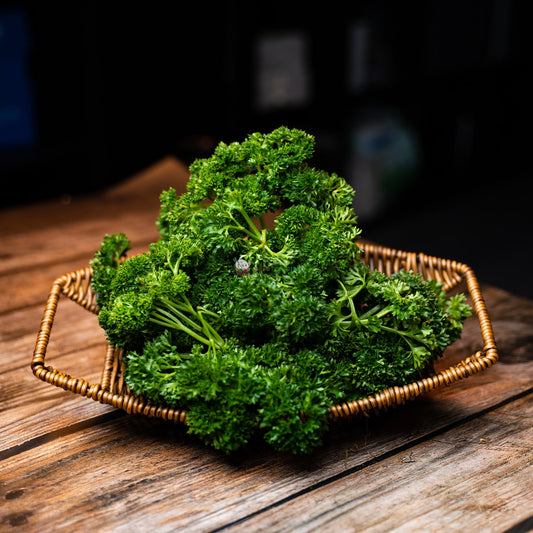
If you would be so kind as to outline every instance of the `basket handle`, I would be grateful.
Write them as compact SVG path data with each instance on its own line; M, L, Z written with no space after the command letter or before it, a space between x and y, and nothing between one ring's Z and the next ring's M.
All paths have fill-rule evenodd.
M86 380L82 378L76 378L50 366L45 366L45 356L60 296L65 295L92 312L97 312L96 298L90 287L91 267L66 274L56 279L53 283L48 296L39 331L31 363L32 372L38 378L48 383L72 392L86 396L93 396L102 388L100 384L92 385Z

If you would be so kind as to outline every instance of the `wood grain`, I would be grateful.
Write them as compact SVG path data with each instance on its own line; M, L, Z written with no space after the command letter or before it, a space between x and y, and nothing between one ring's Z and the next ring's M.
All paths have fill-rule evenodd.
M493 324L501 361L484 372L428 394L404 407L367 420L355 420L334 425L323 447L306 458L274 453L260 442L235 456L225 457L205 447L188 435L184 426L130 415L36 380L29 367L44 304L54 278L86 265L105 233L124 230L134 242L132 253L140 253L157 235L154 224L160 190L172 185L184 191L187 169L172 157L99 197L74 199L7 210L0 215L0 531L71 531L83 528L98 531L209 531L228 527L232 530L351 531L358 522L373 527L376 532L398 527L405 531L463 531L466 524L482 524L482 531L499 531L526 516L532 498L522 488L531 481L530 450L531 391L533 384L533 303L490 286L482 289ZM47 363L82 378L99 380L106 341L95 316L66 299L61 299L47 354ZM474 319L468 320L462 338L449 349L440 366L459 361L479 347L479 330Z
M531 447L533 440L533 394L514 403L506 405L461 426L354 472L346 471L343 476L283 502L228 528L227 531L281 532L306 531L337 532L363 531L371 533L398 531L436 532L441 531L462 533L470 523L475 531L501 531L530 516L533 506L533 451Z
M352 441L350 454L331 449L304 460L275 455L260 446L246 457L229 460L198 444L177 429L173 432L165 425L129 417L123 417L65 434L57 433L51 441L4 460L2 464L3 494L24 493L0 512L0 523L16 513L28 515L27 531L38 531L45 523L57 531L82 527L84 516L91 516L91 525L99 531L145 530L153 526L158 531L206 531L260 515L263 525L253 522L243 525L245 531L274 530L279 519L286 525L279 530L322 530L324 523L310 509L320 510L318 502L322 500L331 513L330 521L341 503L355 516L359 516L359 503L341 502L344 492L378 500L385 489L385 502L394 502L390 491L397 491L396 498L401 498L404 491L419 490L429 498L436 495L427 487L434 481L441 491L439 498L446 500L445 488L453 488L453 482L465 483L463 490L468 493L475 483L491 474L490 482L514 486L521 476L530 475L525 469L529 456L518 462L529 437L524 420L518 425L513 417L509 417L518 402L501 414L487 414L470 423L413 440L412 428L405 427L411 446L376 441L371 434ZM498 458L516 470L514 480L509 470L490 471L498 466L486 455L480 455L484 441L495 443L495 435L510 448L503 446ZM438 458L442 469L446 463L454 463L455 478L447 470L439 483ZM508 504L510 516L520 518L525 511L517 514L512 498ZM283 507L296 505L300 498L308 513ZM380 505L368 503L367 512L372 516ZM427 504L425 499L416 512L423 515ZM441 514L453 521L454 514L442 509ZM510 494L523 503L522 491ZM431 512L437 512L442 503L437 501ZM417 501L409 491L406 501ZM334 487L331 493L323 493L330 484ZM504 429L496 428L502 421L507 423ZM420 489L416 488L419 476L423 484ZM518 441L509 441L516 431ZM402 469L390 468L390 464L398 464ZM342 522L337 530L348 530ZM481 493L477 505L486 497ZM500 501L495 511L504 505ZM405 464L413 460L417 465Z
M135 211L142 217L143 212L157 210L159 206L159 195L162 190L174 187L179 193L184 192L189 174L188 169L176 158L169 156L101 194L90 196L63 197L53 200L0 210L0 238L13 235L25 236L54 227L66 227L72 223L102 219L113 220L117 214ZM0 260L10 256L9 250L1 248ZM43 247L47 243L42 242Z

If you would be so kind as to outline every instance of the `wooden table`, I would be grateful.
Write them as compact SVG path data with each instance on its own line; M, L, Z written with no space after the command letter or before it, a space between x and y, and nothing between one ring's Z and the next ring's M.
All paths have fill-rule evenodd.
M42 382L31 373L30 364L50 283L62 274L85 267L106 233L124 231L134 243L133 253L143 251L157 236L155 224L159 206L158 193L169 185L184 191L188 171L179 161L169 158L98 197L60 200L3 210L0 214L0 307L1 316L0 359L0 531L48 532L73 531L123 532L214 531L429 531L492 532L529 530L533 523L532 417L533 413L533 303L493 287L481 286L499 345L500 361L486 370L377 417L334 425L324 446L308 457L293 457L257 447L230 459L196 442L182 425L132 415ZM47 356L55 367L91 381L99 380L106 341L95 316L69 300L61 302L52 331ZM444 363L474 353L479 332L475 319L468 319L462 339L448 350Z

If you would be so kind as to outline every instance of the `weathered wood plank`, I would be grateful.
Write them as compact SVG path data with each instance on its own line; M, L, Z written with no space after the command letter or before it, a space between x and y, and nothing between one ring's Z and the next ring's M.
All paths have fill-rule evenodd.
M86 419L113 410L112 406L105 406L94 401L53 386L36 379L28 367L23 370L1 373L0 378L0 397L2 428L0 435L0 452L9 453L9 449L15 447L19 444L51 433L63 427L82 422ZM61 369L75 365L79 368L76 377L84 377L92 383L99 382L101 371L96 369L90 362L102 352L101 346L91 346L80 352L66 354L52 361Z
M476 531L499 532L529 517L533 508L533 450L530 445L533 440L533 395L504 406L430 440L379 461L357 472L350 472L342 477L283 503L227 529L231 531L277 532L310 531L421 532L449 531L461 533L472 528Z
M18 442L25 441L58 429L64 424L75 423L85 416L90 417L110 409L93 401L71 394L37 379L31 372L30 365L43 308L32 307L5 316L0 344L0 413L2 424L0 435L0 451L16 446ZM101 376L106 347L105 334L99 326L97 317L68 299L63 297L57 311L57 320L53 327L48 347L46 364L51 365L78 378L83 378L92 383L98 383Z
M170 158L99 196L75 198L70 203L64 204L51 202L0 211L0 274L28 271L28 276L32 276L34 269L49 265L81 262L85 266L106 233L125 232L135 246L144 246L158 238L156 222L160 207L159 193L172 185L179 193L184 192L189 173L178 160Z
M77 261L84 257L86 264L100 244L105 234L124 232L135 245L147 243L157 239L158 235L155 223L158 215L156 211L141 212L141 217L137 211L132 213L120 213L114 216L110 213L93 219L80 221L71 221L68 225L48 227L40 231L36 231L22 239L17 235L12 235L0 238L0 247L3 251L3 257L0 266L0 274L25 271L27 276L31 276L36 268L41 268L45 266Z
M67 298L62 297L58 306L47 349L47 360L74 351L82 352L84 348L92 346L97 342L101 344L105 343L105 333L98 323L98 317ZM38 305L11 312L3 318L0 336L0 347L4 355L0 360L0 373L21 368L29 368L43 313L44 306ZM101 368L100 360L93 360L91 364Z
M0 523L9 523L19 518L25 524L25 531L40 531L45 525L56 532L81 528L87 516L91 516L91 527L99 531L145 530L149 527L159 531L209 531L260 513L235 529L244 531L275 530L321 529L337 520L337 530L348 531L357 517L377 525L388 516L382 531L389 531L402 524L423 530L424 518L429 516L432 524L453 525L452 519L460 513L468 520L480 518L479 507L504 525L525 515L524 485L531 477L527 465L531 459L529 419L522 417L521 402L514 402L494 413L489 413L454 430L417 443L412 449L407 446L384 450L367 443L358 453L357 464L338 456L333 464L324 464L324 457L319 455L303 460L274 455L260 446L256 452L238 460L228 460L201 446L178 430L174 433L162 424L152 423L133 417L123 417L54 439L45 445L24 451L2 462L2 497L7 504L0 511ZM488 483L480 483L481 479L494 481L492 492ZM383 493L390 505L383 507Z
M522 518L521 510L508 507L521 499L515 484L521 479L530 480L530 471L520 474L519 437L530 438L523 428L522 412L525 404L515 398L531 388L533 380L533 303L489 287L483 290L500 350L501 362L486 371L447 388L437 390L408 405L369 420L356 420L334 426L324 446L309 457L297 458L274 453L261 444L232 458L223 457L188 436L183 426L126 415L109 407L38 381L31 373L29 365L45 300L52 281L64 273L86 266L105 232L124 231L134 240L136 254L157 236L154 224L161 189L185 183L187 174L183 166L170 159L98 198L35 206L0 213L0 313L3 319L0 334L0 501L0 525L10 530L19 525L25 531L71 531L80 527L112 532L151 529L162 531L207 531L259 513L241 525L263 527L277 511L297 513L295 526L322 528L322 511L302 513L297 506L323 508L342 529L358 511L358 501L349 484L365 488L365 480L374 480L399 505L388 512L394 517L402 511L406 527L417 526L423 515L418 508L408 511L421 492L435 522L442 518L443 502L448 501L444 490L433 484L433 465L462 502L459 506L454 501L449 515L477 516L463 501L473 492L475 506L495 498L510 500L502 508L488 507L489 514L506 525L509 511ZM52 332L48 363L79 377L98 380L104 355L103 335L91 314L62 299ZM461 340L448 353L443 364L462 359L479 348L479 329L470 321ZM372 513L371 502L385 510L378 490L362 492L364 512ZM485 456L479 438L487 442L488 431L500 435L501 455L491 448ZM496 491L476 491L480 479L495 479ZM503 406L492 419L491 410L505 402L515 407L517 423ZM335 514L337 489L347 515ZM460 484L455 476L446 461L460 464ZM507 452L513 471L502 461ZM393 465L405 466L408 470L393 469Z
M273 470L305 470L306 475L283 479L282 484L272 483L264 494L257 494L257 487L253 488L254 496L259 498L251 508L251 512L275 498L283 498L287 491L305 490L309 486L341 473L347 468L356 468L378 456L388 453L490 407L531 386L533 379L533 366L520 360L514 365L511 360L454 385L429 394L419 401L366 422L357 421L333 429L331 437L325 447L308 459L292 459L261 449L261 458L267 461ZM107 407L40 382L22 367L4 373L2 387L8 398L12 408L4 412L4 450L23 442L42 441L47 442L47 435L53 435L52 443L58 438L53 433L94 418L96 426L89 431L98 434L100 430L98 415L110 411ZM95 361L101 362L103 355L103 342L88 351L84 345L89 337L101 333L95 322L96 317L64 298L58 309L58 317L51 340L50 362L62 369L71 368L80 372L80 377L87 377L92 373ZM226 461L198 444L188 449L189 441L177 427L180 438L172 443L174 447L171 453L190 458L193 463L198 454L208 454L212 461L210 468L217 469ZM132 449L128 452L113 453L122 461L135 462L138 435L126 423L126 433L115 432L115 438L131 440ZM240 467L246 470L253 469L258 460L252 451L240 458ZM470 334L468 326L462 342L467 346L477 334L475 330ZM35 337L26 331L25 347L31 347ZM20 343L20 337L13 335L2 345L7 346L11 342ZM70 330L71 321L79 328L74 336ZM4 383L17 383L14 389L3 387ZM460 347L459 351L464 358L464 347ZM60 309L62 305L66 305L63 316ZM459 357L458 353L451 353L450 357ZM155 422L156 434L160 426ZM28 393L31 389L31 397L28 403ZM21 381L21 371L26 372ZM178 483L185 482L178 476ZM220 506L225 509L227 502ZM69 348L77 350L69 353Z
M43 308L53 282L64 274L87 267L91 258L100 245L104 234L86 242L85 251L82 255L71 257L64 261L62 257L50 264L34 265L31 270L14 271L5 275L0 275L0 293L2 297L0 301L0 315L38 304ZM152 239L140 243L135 243L128 254L132 255L146 251Z
M169 156L124 181L97 195L70 197L13 207L0 210L0 238L11 235L33 235L52 227L62 227L76 221L85 221L108 216L112 218L121 212L136 211L157 210L159 205L159 195L162 190L173 187L179 192L184 192L189 173L185 165L174 157ZM1 258L6 251L2 249Z

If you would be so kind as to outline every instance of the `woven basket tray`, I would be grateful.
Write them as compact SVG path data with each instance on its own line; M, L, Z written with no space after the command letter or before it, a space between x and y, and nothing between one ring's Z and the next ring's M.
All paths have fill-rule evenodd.
M368 416L405 403L433 389L450 384L486 369L497 361L498 355L491 325L477 279L471 269L462 263L415 253L401 251L374 245L364 244L364 260L372 268L389 275L400 270L412 270L419 273L426 279L434 279L442 282L445 291L450 291L464 281L472 301L473 308L479 322L483 344L479 350L459 363L433 375L407 385L389 388L378 394L359 400L332 406L329 413L331 420L360 415ZM50 384L126 411L131 414L138 414L177 422L186 423L186 411L151 404L130 392L122 377L122 351L108 344L103 367L101 382L92 384L84 379L73 377L50 366L45 366L45 355L60 295L64 295L91 312L98 313L96 297L91 288L91 267L66 274L54 281L48 297L31 364L32 371L36 377Z

